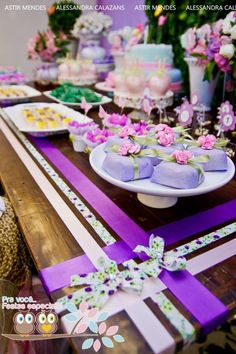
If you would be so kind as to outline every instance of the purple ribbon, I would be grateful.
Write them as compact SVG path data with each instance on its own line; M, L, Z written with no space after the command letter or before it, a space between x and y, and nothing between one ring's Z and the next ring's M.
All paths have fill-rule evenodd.
M207 229L228 221L233 219L235 216L236 200L231 201L208 210L165 225L154 229L147 233L147 239L149 239L149 235L154 234L164 238L166 246L170 245ZM71 274L77 274L79 269L81 275L83 273L87 273L96 270L87 256L88 255L82 255L47 268L42 269L40 273L42 281L47 292L50 293L63 287L68 286L68 279L70 279ZM123 240L121 240L103 248L104 252L108 255L108 257L114 260L119 264L130 259L137 257L137 254L131 251L131 250ZM60 273L60 277L56 276Z
M163 270L159 277L161 280L174 295L184 306L197 320L201 324L202 330L202 334L206 334L212 331L227 320L228 314L228 310L226 306L213 294L194 277L187 270L183 270L178 272L173 273Z
M136 254L131 251L139 244L147 246L149 238L149 235L143 230L119 208L95 185L76 167L55 147L46 140L32 138L34 143L47 157L62 174L85 199L120 237L123 241L119 241L112 245L104 247L104 250L109 257L115 260L119 263L129 259L135 258ZM204 329L205 334L220 324L227 318L228 310L219 300L188 272L184 271L170 275L167 271L162 273L161 279L168 288L190 312L198 321ZM235 217L235 210L236 202L235 200L204 212L203 212L180 221L169 224L153 230L158 235L165 238L166 244L168 245L211 227L231 219ZM45 285L45 277L50 281L51 285L47 280L47 287L50 292L55 285L54 280L56 280L55 271L60 274L58 284L61 288L63 283L66 278L67 280L66 286L71 275L79 272L73 270L74 266L86 273L95 270L88 257L84 255L41 271L41 277ZM143 260L147 258L141 254L137 256ZM211 311L206 310L210 305Z

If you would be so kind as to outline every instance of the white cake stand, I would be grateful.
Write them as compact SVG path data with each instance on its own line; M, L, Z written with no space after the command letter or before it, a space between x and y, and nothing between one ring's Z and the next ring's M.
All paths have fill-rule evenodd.
M119 181L111 176L103 170L102 165L106 155L104 151L104 144L101 144L92 151L90 155L90 163L95 172L101 177L112 184L129 191L136 192L140 202L152 208L167 208L176 204L179 197L185 197L198 195L210 192L223 186L233 178L235 171L235 167L231 159L228 158L228 170L223 172L205 172L205 181L195 189L189 189L181 190L168 187L153 183L148 179L126 182Z

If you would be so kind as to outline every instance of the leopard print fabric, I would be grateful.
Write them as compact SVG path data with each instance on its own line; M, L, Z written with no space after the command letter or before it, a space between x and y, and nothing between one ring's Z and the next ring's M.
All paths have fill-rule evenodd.
M0 218L0 278L8 280L12 282L17 286L21 286L26 283L30 276L30 257L23 240L17 224L15 215L12 207L8 199L5 196L4 199L6 210Z

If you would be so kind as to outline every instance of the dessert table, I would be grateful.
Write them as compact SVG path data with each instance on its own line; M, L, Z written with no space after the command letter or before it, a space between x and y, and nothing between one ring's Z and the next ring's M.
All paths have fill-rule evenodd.
M127 246L132 247L132 240L141 233L161 235L166 243L165 250L170 251L182 245L187 249L192 247L191 252L185 252L188 266L188 281L179 279L175 285L166 271L151 292L133 302L131 297L126 303L119 303L116 308L108 307L112 314L107 321L110 325L119 324L119 333L125 338L125 342L114 346L112 353L172 353L193 342L202 335L209 332L236 313L236 260L234 256L236 248L236 178L218 190L203 195L181 198L175 206L167 209L152 209L140 203L135 194L110 184L98 176L90 167L88 154L75 152L67 134L56 135L41 139L19 133L13 124L6 123L2 111L0 117L0 171L1 183L14 208L24 239L50 299L54 302L65 296L70 300L74 290L64 280L67 267L75 267L74 259L81 263L87 250L94 247L94 252L99 249L112 253L115 245L123 263ZM180 290L180 286L191 286L192 301L184 297ZM50 98L42 96L31 100L35 102L53 102ZM95 107L88 115L98 123L98 111ZM81 342L79 338L72 338L73 347L80 350ZM106 106L108 112L121 110L111 103ZM202 244L202 236L210 235L206 242ZM136 230L137 234L130 236L131 230ZM133 259L139 264L138 254ZM213 315L208 314L207 303ZM109 349L102 349L101 352L107 353ZM86 238L80 237L83 232ZM154 294L157 289L159 295Z

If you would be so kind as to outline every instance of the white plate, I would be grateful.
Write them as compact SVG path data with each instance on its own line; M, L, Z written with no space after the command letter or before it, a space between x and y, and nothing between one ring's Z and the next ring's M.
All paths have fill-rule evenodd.
M80 103L78 103L64 102L54 97L50 94L52 92L50 91L44 91L43 94L53 100L62 104L77 108L80 108ZM88 102L93 106L97 106L105 104L112 102L112 99L106 96L104 96L96 92L95 92L98 96L102 97L102 100L99 102Z
M198 195L210 192L223 186L233 178L235 171L235 166L231 159L228 158L228 170L223 172L205 172L205 181L200 185L197 188L184 190L176 189L151 182L150 179L145 179L127 182L125 182L115 179L102 169L102 165L106 155L104 151L104 144L101 144L92 151L90 155L90 163L95 172L101 177L112 184L127 190L138 193L138 199L148 206L159 208L168 207L174 205L177 201L177 197L184 197Z
M107 92L113 92L114 90L115 89L108 86L107 85L105 81L103 82L99 82L95 84L95 88L102 91Z
M0 98L0 102L21 102L32 98L35 97L41 96L41 92L27 85L1 85L0 88L3 89L9 89L7 88L16 89L20 89L26 92L27 94L27 96L23 97L17 97L19 96L13 97L2 97Z
M89 122L93 120L86 116L72 109L61 104L51 103L38 103L21 104L11 107L3 108L3 110L7 115L11 121L15 124L20 131L28 133L35 136L45 136L55 134L62 132L67 131L67 128L64 124L56 128L52 128L38 129L32 125L32 127L26 120L22 113L22 109L27 109L47 107L49 106L57 111L63 115L70 117L74 120L76 120L81 123Z

